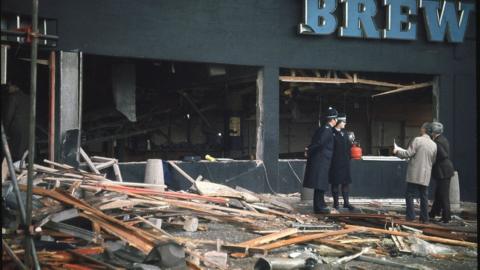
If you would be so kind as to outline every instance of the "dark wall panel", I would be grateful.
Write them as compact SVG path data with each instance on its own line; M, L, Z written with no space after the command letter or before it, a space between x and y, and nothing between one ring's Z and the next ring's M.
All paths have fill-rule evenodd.
M478 134L477 127L477 114L468 113L464 108L473 108L476 112L477 91L475 81L475 77L470 75L455 75L454 110L455 135L453 139L453 147L451 151L453 157L455 169L458 171L461 197L472 201L477 198L477 175L478 177L477 162L477 147Z
M272 64L276 66L345 69L353 70L428 73L447 73L451 71L455 48L465 46L442 43L427 42L423 34L423 21L419 19L418 41L369 40L345 38L340 39L334 35L326 36L306 36L297 34L297 27L302 17L302 1L282 0L266 0L262 1L208 0L197 1L187 0L167 1L141 0L133 2L126 0L100 0L70 1L44 0L40 6L41 15L58 19L58 29L61 40L59 44L61 49L79 49L87 53L148 58L258 65L267 65ZM29 11L29 1L11 1L2 1L2 6L7 10ZM470 25L474 22L475 14L471 14Z

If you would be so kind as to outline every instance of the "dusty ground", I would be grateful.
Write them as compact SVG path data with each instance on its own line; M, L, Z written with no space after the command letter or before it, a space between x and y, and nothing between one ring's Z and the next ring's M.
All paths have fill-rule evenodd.
M465 255L454 259L438 259L426 257L419 257L411 255L403 255L401 254L396 257L387 257L388 260L406 265L416 265L420 269L453 269L457 270L464 269L477 269L478 262L476 255L476 251L472 251L465 248L454 247L454 249ZM178 230L174 234L180 236L186 236L198 239L207 239L212 240L221 239L233 243L237 243L251 239L259 236L259 235L241 230L231 224L211 223L205 223L208 227L208 231L186 232ZM329 268L325 266L318 266L317 269L366 269L370 270L381 269L401 269L397 267L389 267L382 265L354 260L339 267L335 268ZM254 265L261 255L255 255L247 258L241 259L228 258L229 269L254 269ZM281 257L285 257L294 252L309 253L310 245L296 245L287 248L283 248L269 254L269 256ZM469 225L476 228L476 204L472 203L464 203L461 210L453 214L460 215L469 215ZM287 199L300 213L309 213L311 208L311 202L301 202L298 197L291 197ZM404 213L403 207L399 206L374 208L358 205L365 212L372 213L376 211L394 211L398 213ZM465 226L461 222L455 221L447 226ZM336 258L323 258L327 260Z

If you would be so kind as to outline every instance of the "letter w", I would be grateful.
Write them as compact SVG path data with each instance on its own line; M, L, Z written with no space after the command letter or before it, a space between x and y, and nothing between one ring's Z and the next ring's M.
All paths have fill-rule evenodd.
M449 42L459 43L463 41L467 25L470 12L474 10L474 3L464 3L458 2L457 5L451 1L441 0L423 0L420 7L424 9L424 18L427 32L428 40L438 42L444 41L446 35ZM457 11L459 11L459 16L457 16ZM440 2L442 4L440 10Z

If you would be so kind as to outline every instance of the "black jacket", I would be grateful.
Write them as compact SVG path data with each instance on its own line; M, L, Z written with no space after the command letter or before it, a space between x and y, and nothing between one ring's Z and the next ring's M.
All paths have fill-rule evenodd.
M352 182L351 178L350 169L350 152L351 144L345 131L333 129L334 141L334 148L330 170L329 176L329 183L336 185L341 184L348 184Z
M437 151L436 160L432 168L432 176L436 179L440 180L441 179L450 179L454 174L454 168L452 163L449 158L449 143L447 139L443 135L439 135L434 141L437 146Z
M334 140L331 125L325 124L316 130L312 139L311 143L308 147L307 156L307 163L304 177L303 186L309 188L328 190L329 171L333 152Z

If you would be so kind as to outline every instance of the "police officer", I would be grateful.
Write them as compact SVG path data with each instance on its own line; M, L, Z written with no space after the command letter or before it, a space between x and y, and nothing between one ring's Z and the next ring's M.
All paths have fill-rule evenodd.
M339 113L335 127L333 128L334 144L334 148L331 165L329 176L329 182L331 185L331 189L333 200L333 207L338 210L339 208L339 187L341 184L341 189L344 202L343 207L351 211L357 210L349 203L349 185L352 181L350 171L350 153L351 143L346 132L344 130L347 122L346 113Z
M326 205L324 198L324 194L328 187L329 172L333 153L334 141L332 129L336 125L338 113L333 107L329 107L324 114L324 124L315 131L311 143L306 150L307 162L303 184L304 187L314 189L314 199L313 204L314 212L318 214L326 214L330 213L330 209Z

